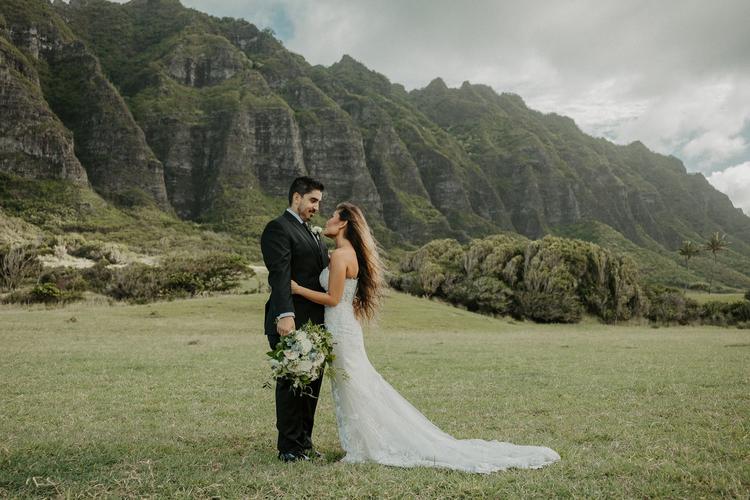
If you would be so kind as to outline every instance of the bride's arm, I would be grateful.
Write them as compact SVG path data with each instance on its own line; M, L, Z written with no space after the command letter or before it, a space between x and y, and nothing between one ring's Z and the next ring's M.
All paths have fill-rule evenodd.
M335 251L331 255L329 266L329 281L328 292L321 292L302 287L292 280L292 293L302 296L315 303L327 306L336 306L340 301L343 294L344 286L346 275L346 263L342 255Z

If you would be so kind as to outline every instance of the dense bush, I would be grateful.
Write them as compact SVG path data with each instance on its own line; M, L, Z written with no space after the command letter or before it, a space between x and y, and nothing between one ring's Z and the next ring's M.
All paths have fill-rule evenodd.
M443 239L432 241L423 246L420 250L407 255L400 263L400 271L413 274L406 279L405 286L415 294L430 296L443 296L447 294L448 290L456 281L460 280L464 273L462 264L464 254L463 249L457 241L449 239Z
M124 262L122 249L118 245L111 243L106 243L98 241L91 241L93 242L84 243L78 246L68 249L68 253L73 256L98 261L104 260L111 264L116 264Z
M464 246L453 240L436 240L407 255L401 260L398 271L390 277L392 287L417 295L436 296L466 307L470 310L499 314L508 314L541 322L577 322L585 310L607 321L625 320L643 313L647 309L648 302L639 285L636 267L630 258L616 255L596 245L583 241L549 236L537 241L531 241L516 234L505 233L476 240Z
M501 281L489 276L485 276L472 281L462 280L454 282L446 288L445 298L452 303L464 305L468 310L489 313L509 314L512 310L512 290Z
M33 289L9 294L3 301L11 303L45 303L66 302L82 298L82 292L88 290L106 295L115 299L138 303L192 296L205 292L226 291L238 286L240 277L254 275L246 260L240 255L215 252L196 256L176 256L165 259L160 265L154 266L141 263L132 263L121 267L111 266L106 259L101 259L92 267L80 269L67 267L58 267L44 270L38 275L37 284Z
M159 278L159 270L153 266L140 263L135 263L113 270L110 281L103 290L105 294L117 300L125 300L136 303L143 303L164 298Z
M104 289L104 293L116 299L140 303L167 298L167 299L191 296L210 291L225 291L237 286L239 278L244 275L253 274L244 258L235 254L213 253L202 256L172 257L158 266L153 266L137 263L113 270L108 283Z
M87 284L88 288L93 291L100 293L104 293L108 285L112 281L113 269L108 266L108 262L104 260L98 262L93 266L79 270L80 274Z
M240 277L254 274L248 266L246 259L239 255L214 252L201 256L174 257L164 262L162 266L168 277L168 286L177 289L183 289L193 294L205 291L225 291L236 287Z
M84 276L82 270L68 267L57 267L43 270L38 279L39 284L52 284L62 291L84 291L91 288Z
M700 313L701 320L704 324L708 324L720 326L739 326L746 327L750 326L750 302L745 300L730 303L717 301L709 301L702 305Z
M540 322L560 322L569 323L579 321L583 312L583 307L577 292L578 281L576 277L585 265L585 256L575 252L570 252L559 244L562 240L558 238L554 240L541 240L531 242L526 249L524 264L523 279L516 293L517 315Z
M657 285L648 285L646 288L646 295L649 301L649 307L646 316L649 320L660 323L673 323L686 324L697 321L703 314L703 310L699 304L695 300L687 298L681 290L674 288Z
M62 304L83 299L83 294L79 291L62 291L52 282L36 284L31 290L19 290L6 295L3 299L3 303L30 304L40 303L49 304Z

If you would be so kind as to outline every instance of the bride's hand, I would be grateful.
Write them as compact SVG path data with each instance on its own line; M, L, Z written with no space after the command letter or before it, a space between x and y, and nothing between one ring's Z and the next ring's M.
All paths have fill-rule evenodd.
M291 281L291 293L294 294L299 294L300 287L296 281L292 280Z

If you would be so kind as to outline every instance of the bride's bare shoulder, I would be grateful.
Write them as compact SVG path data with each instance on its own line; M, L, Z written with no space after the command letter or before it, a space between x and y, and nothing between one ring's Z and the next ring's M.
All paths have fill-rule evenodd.
M331 262L339 262L349 264L357 261L355 252L353 248L337 248L331 252L330 257Z

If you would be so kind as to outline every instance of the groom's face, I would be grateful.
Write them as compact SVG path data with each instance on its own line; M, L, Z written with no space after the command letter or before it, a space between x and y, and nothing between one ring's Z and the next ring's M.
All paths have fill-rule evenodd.
M315 214L320 210L320 203L322 199L322 192L319 190L314 190L300 197L297 212L299 214L303 221L310 221ZM295 198L300 195L295 194Z

